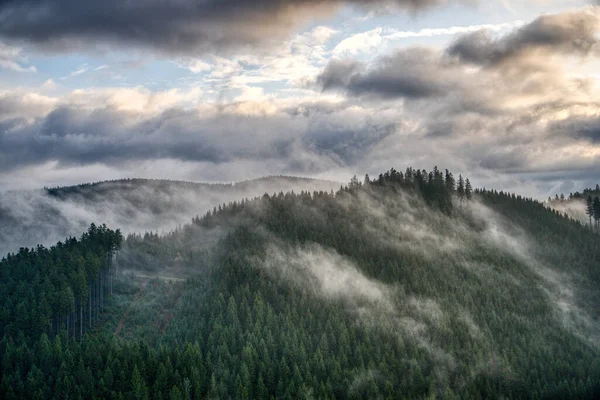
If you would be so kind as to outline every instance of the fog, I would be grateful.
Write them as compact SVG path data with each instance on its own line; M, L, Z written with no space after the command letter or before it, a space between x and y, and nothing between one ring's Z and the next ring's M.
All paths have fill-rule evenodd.
M353 196L340 196L338 202L353 221L352 214L360 214L353 229L363 232L365 240L372 241L382 248L395 249L400 254L415 254L421 265L409 266L424 272L429 269L441 279L453 279L463 268L473 285L500 286L507 297L497 301L515 301L514 294L524 291L534 292L534 298L545 301L554 315L557 326L595 347L599 342L600 325L578 300L578 273L547 262L538 255L544 253L544 244L531 237L523 227L484 204L477 198L467 203L455 202L453 215L449 216L426 206L420 198L405 192L383 196L375 192L365 191ZM353 259L315 243L291 246L272 236L262 267L277 279L306 291L319 298L343 304L345 309L368 329L377 329L405 340L412 340L435 360L434 372L438 381L444 381L447 375L455 366L455 356L440 339L439 332L445 332L452 322L462 325L479 345L480 353L474 356L473 374L497 368L509 377L512 373L487 325L485 316L473 314L481 311L477 298L465 298L465 293L441 293L426 295L411 290L402 282L390 284L365 274ZM497 265L479 262L477 252L479 248L496 253ZM302 210L307 215L318 216L319 210ZM535 322L527 320L532 330ZM532 288L531 281L538 283Z
M17 251L21 247L32 247L38 244L49 246L70 236L78 237L93 223L106 225L113 229L120 229L124 234L150 231L162 233L170 231L221 204L270 193L307 190L329 190L340 187L338 182L280 177L272 177L226 185L217 185L170 181L130 180L107 182L80 187L59 189L53 196L44 190L0 192L0 254Z
M562 214L566 214L570 217L583 223L589 223L589 218L586 212L585 201L582 199L570 199L572 200L558 201L553 201L545 204L550 208L556 210Z
M430 325L440 325L445 317L439 305L432 299L419 298L405 293L402 287L390 285L368 277L358 269L352 261L331 249L327 249L317 244L300 247L290 247L274 241L268 248L261 266L273 277L304 290L324 300L341 302L347 311L356 316L358 321L368 328L376 328L395 336L400 335L414 341L440 363L437 373L442 380L444 376L444 369L453 367L453 358L440 347L429 339Z
M578 291L584 289L575 283L582 279L575 270L563 266L546 264L537 254L542 250L542 244L531 237L520 227L480 203L474 203L470 211L484 219L487 226L482 237L497 248L513 255L539 277L539 288L545 293L558 321L562 327L575 334L581 339L595 347L600 343L600 322L591 315L589 311L583 308L578 300ZM573 199L568 210L574 210L579 202ZM513 283L520 284L518 280L513 277ZM574 214L568 213L573 218ZM553 203L552 208L556 208Z
M385 312L393 312L392 300L392 288L367 277L348 259L339 255L335 251L326 249L317 244L313 244L303 248L284 249L273 244L268 248L264 264L265 269L275 276L288 282L304 288L315 295L330 300L341 300L347 303L352 310L358 311L364 308L378 308Z

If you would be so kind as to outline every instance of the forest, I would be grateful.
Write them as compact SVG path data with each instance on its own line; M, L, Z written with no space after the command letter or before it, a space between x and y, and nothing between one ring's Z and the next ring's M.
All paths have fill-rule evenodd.
M93 225L79 238L70 238L51 247L22 248L0 260L0 294L5 300L0 309L0 396L4 398L69 399L99 398L132 399L299 399L424 399L589 399L600 398L600 240L587 225L533 199L501 191L473 188L469 179L436 168L430 171L408 168L403 173L392 168L376 177L355 178L337 190L283 191L227 202L165 234L142 232L125 235L104 225Z

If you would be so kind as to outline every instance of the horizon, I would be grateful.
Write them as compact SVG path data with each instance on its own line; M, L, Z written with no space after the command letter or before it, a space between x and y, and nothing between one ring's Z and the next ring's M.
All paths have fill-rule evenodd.
M47 191L74 188L82 186L95 186L105 184L135 181L147 181L204 185L210 186L211 185L234 186L240 184L249 183L276 178L305 180L339 184L345 188L351 180L352 176L345 181L331 180L303 176L285 175L265 175L238 181L201 181L159 178L126 177L113 179L77 183L64 185L36 187L25 189L8 189L0 190L0 194L14 192L43 190ZM600 184L595 184L588 187L583 187L567 193L559 192L553 193L546 198L527 196L522 195L521 193L508 191L501 188L473 186L474 190L492 191L519 196L532 199L546 204L548 199L552 201L564 194L564 198L560 201L572 200L570 197L575 194L583 194L587 191L593 191L597 189ZM380 174L372 176L365 174L365 178L368 175L373 182ZM353 177L357 177L362 184L364 179L355 174ZM467 176L463 176L467 180L471 179Z

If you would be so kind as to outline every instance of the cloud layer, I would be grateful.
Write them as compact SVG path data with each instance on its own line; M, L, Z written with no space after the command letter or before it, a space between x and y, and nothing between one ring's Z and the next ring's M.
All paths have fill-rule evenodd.
M537 57L559 53L561 54L585 56L591 54L598 55L599 47L598 31L599 23L597 14L590 12L573 12L556 15L550 15L542 16L511 34L497 39L493 38L490 32L483 30L461 37L448 50L449 54L457 56L461 61L489 67L498 66L521 61L529 56Z
M51 95L47 85L37 90L16 89L0 92L0 187L33 175L44 182L50 176L99 171L108 179L122 176L120 171L128 171L128 176L154 177L156 173L174 173L173 177L195 180L236 180L271 174L310 175L345 181L355 173L378 173L392 166L399 168L410 165L429 169L436 164L470 176L476 185L514 190L545 199L552 188L568 185L578 187L594 184L600 170L599 108L600 86L592 72L598 65L598 6L542 17L527 23L501 24L502 30L492 26L455 28L461 35L443 48L416 46L400 48L370 60L358 56L357 48L330 27L316 27L281 44L282 52L264 57L247 51L233 57L179 58L174 63L200 76L197 82L181 89L151 90L142 86L127 88L90 88ZM365 36L384 41L398 33L379 29ZM265 3L264 12L282 8L284 3ZM314 6L309 0L295 5ZM18 7L10 1L0 7Z
M593 7L574 12L543 16L506 34L499 35L485 29L459 37L444 50L415 47L405 48L371 62L340 59L331 60L315 82L325 93L339 93L362 102L389 104L393 101L402 106L405 115L416 116L420 122L421 134L476 163L481 168L507 173L532 173L543 179L552 179L552 173L562 171L568 178L591 179L598 170L598 90L598 81L588 75L575 72L584 64L598 62L599 9Z
M135 44L170 53L183 53L211 51L256 44L273 37L279 37L306 20L326 14L342 5L360 6L365 8L386 7L397 7L412 10L448 3L444 0L261 0L256 1L236 0L195 0L191 1L171 0L137 0L124 2L120 0L92 1L62 0L5 0L0 3L0 37L29 41L48 48L70 48L101 44Z

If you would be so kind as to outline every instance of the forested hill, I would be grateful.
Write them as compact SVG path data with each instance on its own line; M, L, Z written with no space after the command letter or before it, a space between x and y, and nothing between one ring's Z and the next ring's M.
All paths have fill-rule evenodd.
M570 216L583 222L587 222L593 230L600 232L600 185L598 184L593 188L589 188L585 189L581 192L570 193L566 196L563 194L556 194L554 198L548 198L547 204L558 211L563 212Z
M32 191L16 191L0 193L0 254L17 251L21 247L34 247L38 244L49 246L68 236L78 236L94 222L120 227L124 233L150 231L168 231L189 221L193 216L206 211L217 204L268 193L307 190L327 190L339 188L339 183L293 177L275 176L232 184L213 184L175 181L136 179L109 181L66 187L48 188Z
M600 238L583 225L531 199L495 191L473 190L467 181L435 169L431 172L410 169L402 173L391 170L375 179L354 180L334 194L328 191L285 193L226 203L167 235L129 235L117 257L121 271L96 328L79 340L67 339L66 332L50 341L44 333L38 339L13 331L0 342L2 354L0 392L14 398L167 398L316 399L431 398L591 399L600 397Z

